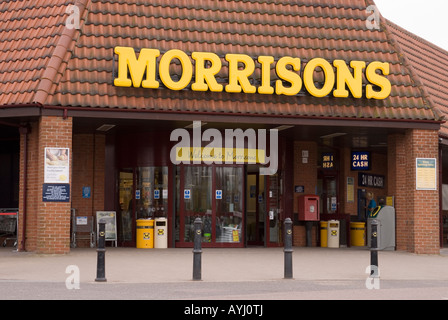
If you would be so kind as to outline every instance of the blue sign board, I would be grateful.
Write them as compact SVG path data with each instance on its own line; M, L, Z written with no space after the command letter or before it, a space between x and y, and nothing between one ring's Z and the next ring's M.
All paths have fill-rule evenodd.
M85 198L90 198L91 196L91 187L82 187L82 197Z
M42 201L45 202L70 202L70 184L43 184Z
M351 170L370 170L371 165L371 161L370 152L366 151L353 151L351 154Z

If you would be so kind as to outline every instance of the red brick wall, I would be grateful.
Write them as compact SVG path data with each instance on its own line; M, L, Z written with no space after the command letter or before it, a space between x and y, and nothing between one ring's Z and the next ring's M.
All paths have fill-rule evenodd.
M25 250L30 251L35 251L39 253L65 253L69 252L70 236L70 202L62 203L42 202L42 188L44 181L44 158L45 147L63 147L72 149L72 118L63 119L59 117L47 116L42 116L39 121L31 124L31 131L28 136L28 154L26 202L26 231ZM22 249L22 229L24 206L23 207L25 194L24 185L25 181L24 168L24 135L21 136L21 157L19 213L19 228L18 233L19 245L19 249ZM72 152L70 152L70 163L72 163Z
M389 137L388 168L389 174L388 185L389 193L395 195L396 223L396 242L398 250L404 250L417 253L434 254L440 252L439 233L439 190L416 190L416 158L436 158L438 161L438 132L434 130L409 130L403 135L393 135Z
M105 163L105 136L101 134L75 134L73 137L73 161L72 170L73 174L72 189L72 208L75 208L77 216L95 216L96 211L100 211L104 210L104 201L105 177L104 173ZM91 193L90 198L82 198L82 187L91 187ZM89 247L89 241L77 241L77 246L82 247Z
M317 143L312 141L294 141L294 186L304 186L305 193L294 193L294 212L298 214L298 199L300 195L307 194L315 194L317 182ZM306 231L304 225L294 225L293 230L293 246L306 246ZM309 156L306 163L303 163L302 154L302 150L307 150ZM312 245L316 246L316 229L312 228Z
M84 134L72 135L72 118L64 119L58 117L42 117L39 122L31 123L31 129L27 139L28 145L26 228L25 250L43 253L67 253L70 249L70 209L76 207L78 215L94 215L95 211L104 210L104 186L105 144L105 135ZM70 147L70 158L71 174L70 179L71 203L60 203L42 202L42 186L44 182L44 153L45 147ZM19 242L19 249L22 249L23 206L24 200L24 135L21 136L20 183L19 222L18 238ZM91 186L91 198L82 198L82 190L84 186ZM88 246L89 242L79 242L79 246Z

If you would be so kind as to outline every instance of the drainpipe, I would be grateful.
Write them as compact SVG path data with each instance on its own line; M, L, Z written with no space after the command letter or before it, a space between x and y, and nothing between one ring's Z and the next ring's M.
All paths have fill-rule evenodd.
M22 213L23 217L22 228L22 232L19 251L25 251L26 231L27 204L27 178L28 156L28 135L31 129L26 125L24 126L20 126L19 131L20 135L24 135L23 139L24 143L23 148L24 157L23 182L23 208Z

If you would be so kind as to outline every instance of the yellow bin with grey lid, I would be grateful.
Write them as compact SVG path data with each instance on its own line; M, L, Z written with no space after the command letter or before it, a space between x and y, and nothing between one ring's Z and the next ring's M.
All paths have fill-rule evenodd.
M136 221L136 247L139 248L154 248L154 220L152 219L139 219L137 220Z
M365 246L365 223L363 222L350 222L350 240L351 246Z

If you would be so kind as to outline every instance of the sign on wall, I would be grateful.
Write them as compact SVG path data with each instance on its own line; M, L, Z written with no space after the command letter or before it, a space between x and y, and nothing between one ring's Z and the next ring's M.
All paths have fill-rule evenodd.
M44 166L44 183L69 183L70 172L69 167L69 148L59 148L45 147Z
M383 188L385 187L385 176L381 175L377 175L365 173L358 173L358 186L362 187Z
M366 151L352 151L351 154L351 170L364 170L362 171L370 170L371 165L371 161L370 152Z
M70 184L51 184L45 183L43 184L42 195L42 201L45 202L70 202Z
M334 157L333 153L323 153L322 156L322 168L325 169L334 169Z
M437 190L437 173L436 158L416 158L416 190Z

